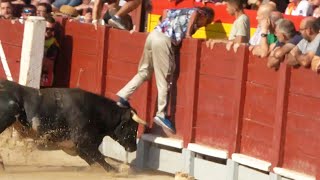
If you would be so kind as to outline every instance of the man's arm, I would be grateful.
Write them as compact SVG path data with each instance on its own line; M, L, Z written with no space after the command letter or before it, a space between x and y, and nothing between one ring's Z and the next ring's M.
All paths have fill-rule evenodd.
M243 43L247 42L247 38L244 36L236 36L236 38L232 41L235 43Z
M287 60L287 64L291 65L292 66L298 65L299 63L296 58L298 55L302 54L298 47L297 46L293 48L290 52L291 53L288 53L286 60Z
M311 64L311 62L315 54L316 53L310 52L305 53L307 54L301 54L297 55L297 57L296 58L300 65L304 66L305 67L309 67Z
M267 57L267 56L269 53L269 46L267 36L262 36L260 40L260 41L259 45L255 46L252 51L252 54L258 56L262 58ZM270 26L270 19L268 18L262 21L261 25L262 31L261 29L261 34L267 34Z
M92 14L92 18L93 20L92 22L95 27L96 31L97 29L97 25L99 20L101 16L101 12L103 7L103 3L102 0L95 0L94 3Z
M278 48L275 50L274 51L274 57L279 58L277 59L282 59L283 61L284 56L290 52L295 46L294 44L288 43L284 45L283 46Z
M197 11L194 11L191 15L188 25L186 36L188 38L190 38L195 32L194 28L194 24L195 24L199 15Z

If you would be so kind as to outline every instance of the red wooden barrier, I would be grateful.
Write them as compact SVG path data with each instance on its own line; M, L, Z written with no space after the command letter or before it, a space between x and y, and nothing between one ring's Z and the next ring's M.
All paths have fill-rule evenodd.
M96 31L91 24L83 24L76 22L67 22L65 26L65 31L64 48L62 52L64 53L65 57L69 57L70 59L66 58L67 62L71 63L70 83L70 87L79 87L86 90L99 94L101 94L102 88L102 74L104 55L105 40L105 35L107 35L105 27L101 26Z
M320 105L320 92L319 75L316 74L308 69L301 68L297 69L291 69L290 86L288 96L287 119L285 133L285 137L283 157L283 167L304 172L308 174L316 175L317 167L320 157L319 153L320 145L320 138L318 134L320 127L320 113L319 109Z
M0 23L0 39L4 52L13 80L17 82L19 81L19 73L20 65L21 53L23 32L24 26L19 23L13 24L9 21L5 20L1 20ZM0 78L7 79L7 77L3 69L3 66L1 62L0 69Z

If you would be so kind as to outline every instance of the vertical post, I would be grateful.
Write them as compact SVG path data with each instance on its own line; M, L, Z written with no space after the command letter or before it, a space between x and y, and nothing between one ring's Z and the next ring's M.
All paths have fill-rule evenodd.
M227 178L225 179L230 180L238 180L239 168L239 163L236 162L230 159L227 159Z
M249 51L248 47L242 47L239 47L238 52L243 48L244 48L244 52L243 59L235 59L236 66L235 79L234 94L235 100L235 104L233 108L233 121L231 125L233 127L231 128L234 133L230 141L230 143L228 153L230 159L232 155L232 154L236 152L239 152L240 148L240 143L242 124L243 112L244 106L245 90L248 70L247 70L249 59Z
M190 88L186 88L187 93L186 94L186 106L185 113L186 111L184 130L184 138L183 136L184 143L184 147L187 147L188 143L190 143L192 139L193 133L193 122L195 121L196 117L196 106L198 94L199 74L199 70L201 53L201 49L202 41L193 39L189 39L190 44L195 44L195 47L194 45L190 46L190 52L195 51L196 51L195 56L196 57L192 56L190 60L189 58L188 75L188 84Z
M189 150L185 148L183 148L182 151L183 156L184 160L184 169L183 167L184 172L192 176L194 176L194 164L195 156L195 152Z
M40 88L40 80L41 74L44 49L45 31L46 23L43 17L39 17L31 16L26 20L24 30L22 49L21 56L20 71L19 80L19 84L35 88Z
M277 93L276 107L275 116L274 130L272 144L273 148L271 149L273 150L272 155L272 167L274 167L279 166L281 161L282 161L282 155L284 138L284 134L283 134L286 122L286 114L288 99L288 91L289 85L290 71L286 63L282 63L280 67L278 76Z

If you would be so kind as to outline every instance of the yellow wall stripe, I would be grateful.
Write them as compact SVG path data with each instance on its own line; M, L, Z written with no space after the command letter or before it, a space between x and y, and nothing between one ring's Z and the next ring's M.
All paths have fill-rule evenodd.
M193 36L194 38L205 39L209 38L218 39L226 39L228 36L231 30L232 26L232 24L228 23L214 23L209 25L205 28L204 27L199 29ZM148 21L147 30L148 32L152 31L159 22L160 15L152 14L148 14ZM257 28L250 28L250 31L251 37Z

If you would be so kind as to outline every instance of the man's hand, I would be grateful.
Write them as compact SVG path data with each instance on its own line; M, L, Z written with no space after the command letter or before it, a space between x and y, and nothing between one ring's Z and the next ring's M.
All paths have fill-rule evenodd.
M96 20L92 20L92 23L96 31L98 27L98 20L94 19Z

